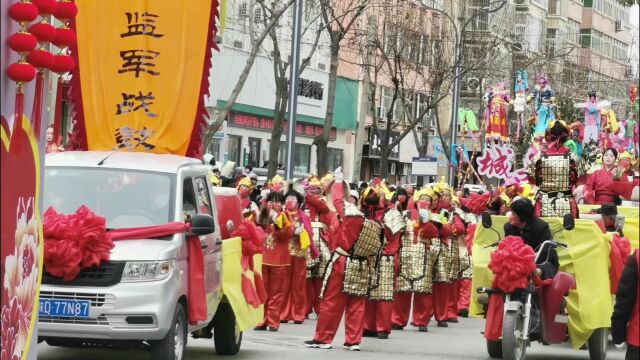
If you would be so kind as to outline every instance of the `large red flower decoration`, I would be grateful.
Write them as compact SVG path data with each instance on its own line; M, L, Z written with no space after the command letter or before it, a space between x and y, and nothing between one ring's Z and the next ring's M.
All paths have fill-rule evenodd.
M44 215L44 229L45 247L44 266L50 274L61 277L66 281L74 279L82 269L94 266L100 266L102 261L109 261L110 251L114 246L112 238L106 231L106 219L95 214L85 206L81 206L74 214L68 215L58 214L53 208L49 208Z
M527 288L529 276L536 270L534 250L529 246L518 236L508 236L500 242L497 250L491 254L491 260L488 266L492 271L494 275L494 285L504 292L511 293L517 288Z

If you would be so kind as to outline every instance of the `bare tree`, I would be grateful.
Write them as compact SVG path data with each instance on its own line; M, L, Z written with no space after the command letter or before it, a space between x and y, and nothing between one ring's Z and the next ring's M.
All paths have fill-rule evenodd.
M317 157L317 172L321 174L325 173L328 169L327 147L331 130L333 123L338 67L340 60L341 43L352 29L354 25L363 13L371 0L347 0L339 2L331 0L319 0L320 10L325 29L329 37L330 56L329 81L327 93L327 106L325 119L322 134L315 138L316 151Z
M250 11L252 19L250 19L248 33L250 37L251 45L251 49L246 61L243 69L232 91L223 108L217 114L215 118L208 127L205 133L205 150L209 147L214 135L226 119L229 112L236 101L242 90L264 41L270 33L272 29L277 26L282 16L293 3L294 0L281 1L275 1L271 2L271 6L267 6L264 0L254 0L262 9L269 9L270 15L263 18L264 25L260 29L260 33L256 32L254 24L256 19L252 18L256 15ZM248 6L252 10L254 6ZM249 5L255 5L254 3Z
M387 177L389 169L389 158L405 137L411 133L417 141L419 153L426 154L428 146L428 134L432 123L431 119L435 119L437 130L445 145L444 133L434 111L439 103L447 96L455 78L452 68L461 60L446 56L443 49L454 44L456 39L451 36L452 31L446 31L444 17L452 17L442 11L417 4L397 1L390 5L384 2L370 7L372 12L367 14L367 22L375 26L367 26L363 33L357 34L349 43L359 55L356 60L370 79L370 110L374 117L370 129L375 140L372 146L377 148L380 159L380 176ZM490 58L491 44L487 44L487 61L480 61L473 66L469 66L463 69L459 77L479 66L484 66Z
M271 59L273 67L276 89L274 109L274 125L271 132L271 142L269 152L268 172L267 177L272 178L277 173L278 167L278 156L281 144L280 140L283 133L283 123L287 110L289 91L289 82L287 70L290 64L291 56L283 58L281 47L283 41L291 41L291 34L287 31L279 31L275 26L270 28L269 33L269 37L271 41L273 50ZM306 55L299 66L299 73L302 74L309 64L313 55L317 48L323 33L323 27L318 15L314 16L311 14L310 18L302 32L303 39L308 31L314 31L312 44ZM263 9L265 14L274 14L277 16L275 9L276 4L272 4L272 9L263 4ZM313 0L306 0L307 11L315 8ZM267 16L264 20L265 27L268 25Z

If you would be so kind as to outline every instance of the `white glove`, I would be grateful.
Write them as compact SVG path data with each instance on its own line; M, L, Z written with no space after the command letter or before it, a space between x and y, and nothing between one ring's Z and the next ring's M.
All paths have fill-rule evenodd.
M335 171L334 173L334 177L335 181L340 182L342 182L344 179L344 175L342 172L342 167L338 167Z
M617 349L620 350L625 349L626 347L626 342L623 342L619 344L614 344Z
M294 233L299 236L302 232L303 231L303 227L301 226L300 226L296 228Z
M418 212L422 220L422 222L426 222L429 221L429 210L427 209L419 209L419 211Z

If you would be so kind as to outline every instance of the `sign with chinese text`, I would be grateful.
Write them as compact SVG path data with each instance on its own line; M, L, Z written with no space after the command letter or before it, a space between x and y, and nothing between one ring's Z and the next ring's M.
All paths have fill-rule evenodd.
M232 113L229 119L229 125L233 126L253 129L265 131L272 131L275 122L273 118L260 117L253 115L238 113ZM312 124L297 122L296 125L296 136L313 137L321 135L322 131L322 126ZM336 128L331 128L329 139L332 141L336 140L337 133ZM284 120L282 125L283 129L283 133L287 133L287 120Z
M202 152L202 136L206 123L207 114L204 105L204 98L209 89L208 81L217 12L218 0L186 1L162 0L149 1L137 0L112 0L108 1L76 0L79 10L75 25L78 39L77 50L73 52L79 67L73 75L74 101L78 110L76 116L84 126L88 150L112 150L139 151L197 156Z
M539 152L538 148L533 146L530 148L523 159L524 167L519 169L512 169L515 162L515 152L509 145L503 144L501 145L492 145L484 150L483 154L477 159L478 169L478 174L492 178L496 178L504 180L509 179L519 182L527 182L529 177L528 169L534 156Z
M438 159L433 157L412 157L412 175L417 176L436 176L438 173Z

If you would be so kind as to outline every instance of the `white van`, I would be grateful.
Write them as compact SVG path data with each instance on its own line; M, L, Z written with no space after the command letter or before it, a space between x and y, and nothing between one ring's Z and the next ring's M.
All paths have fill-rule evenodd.
M97 214L105 217L108 229L158 225L191 217L193 233L199 234L204 255L207 319L194 325L188 324L188 252L185 233L155 239L116 241L109 260L96 267L83 270L75 280L66 282L44 271L39 302L39 341L45 341L52 346L142 346L149 349L154 360L183 360L189 332L195 337L214 338L217 353L230 355L238 353L242 338L231 307L222 294L222 243L214 198L210 190L207 168L199 160L180 156L124 152L86 152L49 153L46 158L44 180L44 208L53 207L60 213L70 214L83 204Z

